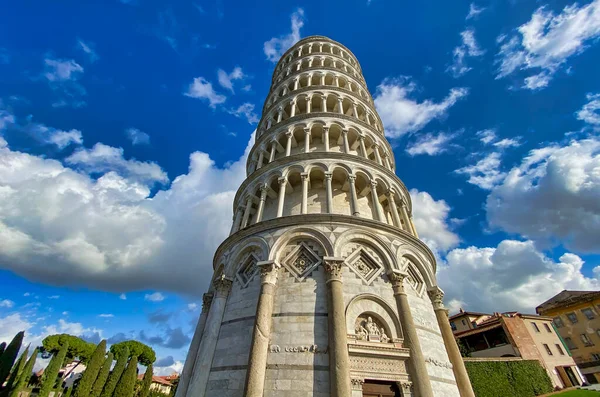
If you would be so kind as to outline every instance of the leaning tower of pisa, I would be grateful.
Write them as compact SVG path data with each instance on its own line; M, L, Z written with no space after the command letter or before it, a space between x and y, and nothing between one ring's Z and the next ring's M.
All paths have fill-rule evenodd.
M238 189L233 206L233 224L230 235L218 248L214 257L214 272L177 391L177 397L356 397L361 396L474 397L442 303L443 292L437 287L435 258L419 237L411 219L412 205L407 189L395 173L396 163L356 58L346 47L323 36L311 36L300 41L284 54L275 69L247 165L247 178Z

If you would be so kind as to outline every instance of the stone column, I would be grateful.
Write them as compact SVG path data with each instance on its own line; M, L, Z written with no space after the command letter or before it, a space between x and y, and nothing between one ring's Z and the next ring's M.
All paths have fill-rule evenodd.
M388 155L386 154L388 153L384 153L384 162L387 169L392 170L391 163Z
M250 195L247 200L246 206L243 217L241 228L245 228L248 224L249 219L252 206L253 199Z
M235 215L231 231L230 230L230 234L232 234L238 231L240 227L242 216L242 212L239 208L237 209L236 210Z
M278 205L277 213L277 217L279 217L283 216L284 204L285 198L285 194L287 183L287 179L282 177L278 179L279 186Z
M376 213L377 219L378 220L382 222L386 222L386 219L382 209L381 204L379 200L376 188L377 186L377 181L371 181L371 189L373 205Z
M326 75L323 73L321 73L320 80L320 85L324 86L325 84L325 79Z
M392 285L402 328L404 336L404 341L410 351L410 374L416 391L416 395L420 397L433 397L433 393L425 360L417 334L410 307L403 283L407 275L397 270L392 270L388 275Z
M396 382L396 383L402 394L402 397L412 397L412 382L404 381L402 382Z
M409 217L408 214L405 202L402 199L401 204L401 208L402 220L404 221L404 225L403 229L408 232L412 234L413 234L411 222Z
M340 114L344 114L343 109L343 100L342 98L338 98L338 102L339 112Z
M373 147L374 149L376 160L379 165L383 165L381 156L379 150L379 145L375 144Z
M353 397L363 397L363 391L362 393L364 381L365 380L361 379L352 378L351 381L352 394L350 395Z
M268 190L268 188L265 184L260 187L260 198L254 223L259 223L262 219L264 208L265 203Z
M294 117L296 114L296 99L295 99L291 101L290 108L290 117Z
M359 118L358 113L358 108L357 104L353 103L353 116L358 119Z
M394 199L395 191L393 190L389 190L388 193L388 198L390 210L391 210L393 219L395 226L401 228L402 226L400 218L396 204Z
M278 109L277 119L277 123L280 123L282 121L283 113L283 109L284 108L280 107Z
M365 140L364 136L360 134L359 139L360 146L361 152L361 154L364 158L368 159L368 156L364 140Z
M311 130L308 128L304 128L305 138L305 153L309 153L310 151L310 144Z
M346 129L342 130L343 141L344 151L346 154L350 153L350 148L348 140L348 131L349 130Z
M306 100L306 113L309 114L311 113L312 109L312 95L307 95ZM310 78L309 80L309 87L310 85Z
M185 397L191 377L193 374L193 369L196 361L199 345L200 345L209 310L213 297L213 293L205 293L203 296L203 304L202 309L193 338L191 342L179 383L175 397Z
M260 270L261 280L261 288L257 307L251 347L248 364L244 396L247 397L263 397L264 385L271 328L274 299L276 285L278 272L280 265L274 261L263 261L256 264Z
M327 172L326 174L325 172L326 192L326 199L327 213L333 213L333 207L332 186L332 174L331 172Z
M327 112L327 107L326 105L327 97L324 95L321 96L322 100L322 112Z
M347 343L347 335L345 317L345 308L343 295L342 276L343 259L339 258L323 257L328 296L328 323L329 345L330 390L331 397L351 397L350 370L349 357Z
M299 81L299 77L296 77L294 80L294 90L297 90L298 89Z
M325 147L325 151L327 152L330 150L329 141L329 127L323 127L323 139Z
M193 374L188 387L187 395L197 397L205 397L206 388L214 355L223 316L228 295L233 282L222 275L213 281L213 286L215 293L206 322L201 342L199 347Z
M271 146L269 159L269 163L270 163L275 160L276 151L277 147L277 143L275 140L271 142Z
M292 142L293 136L293 132L289 131L287 132L286 133L287 138L286 147L286 156L290 156L291 154Z
M307 211L307 200L308 194L309 174L307 173L303 173L301 174L302 184L302 196L301 213L306 215Z
M454 374L461 397L475 397L468 374L466 369L449 322L448 313L443 304L443 300L444 292L437 286L427 290L433 306L437 320L451 364L452 364Z
M357 216L361 215L358 209L358 200L355 185L356 176L354 175L349 175L348 177L349 181L351 197L351 211L352 215Z
M336 76L334 76L334 86L339 88L339 78L336 74Z
M261 168L263 166L264 158L264 153L262 147L259 147L259 156L257 164L257 170Z

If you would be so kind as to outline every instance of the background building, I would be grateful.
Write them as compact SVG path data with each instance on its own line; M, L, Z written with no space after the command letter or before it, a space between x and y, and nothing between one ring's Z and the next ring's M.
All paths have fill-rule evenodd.
M232 233L215 252L213 277L182 374L176 396L264 397L279 396L310 397L356 397L366 395L431 397L475 397L442 304L443 292L437 287L435 256L420 239L411 218L412 206L409 192L395 173L396 163L357 60L346 47L323 36L311 36L298 42L284 54L275 69L256 134L256 141L248 156L247 177L234 198Z
M556 328L570 350L575 361L589 383L600 383L600 291L570 291L564 290L537 307L536 312L542 315L552 317Z
M454 333L460 332L475 328L482 322L490 318L492 316L489 314L474 312L469 312L465 311L461 308L457 314L453 315L449 318L451 328Z
M561 339L552 325L552 318L511 312L499 314L487 315L481 313L469 314L463 312L450 317L454 321L463 317L487 317L487 319L477 323L475 328L455 332L455 337L464 348L470 352L470 356L474 358L518 358L526 360L538 360L546 370L551 379L553 386L562 388L579 385L583 383L574 361Z

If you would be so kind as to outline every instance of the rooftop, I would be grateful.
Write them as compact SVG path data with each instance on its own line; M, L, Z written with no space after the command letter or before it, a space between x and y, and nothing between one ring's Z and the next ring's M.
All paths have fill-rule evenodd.
M561 307L565 307L582 302L590 301L591 300L600 298L600 291L575 291L563 290L563 291L544 302L535 308L537 313L541 313L547 310L553 309Z

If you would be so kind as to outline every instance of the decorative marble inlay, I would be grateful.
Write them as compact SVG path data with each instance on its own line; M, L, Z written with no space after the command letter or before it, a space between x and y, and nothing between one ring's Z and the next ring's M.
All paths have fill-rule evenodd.
M380 358L353 356L350 356L350 362L351 370L360 373L368 373L370 374L375 373L383 375L406 375L406 366L404 360Z
M374 258L372 254L363 248L354 251L346 260L349 268L353 271L366 283L371 284L377 276L381 273L383 269L376 258Z
M254 253L249 253L243 258L242 263L236 275L236 277L240 283L243 288L247 287L249 283L258 271L256 264L259 260Z
M300 281L304 279L321 263L321 259L313 249L304 242L300 242L297 246L295 246L287 256L282 260L282 265Z

